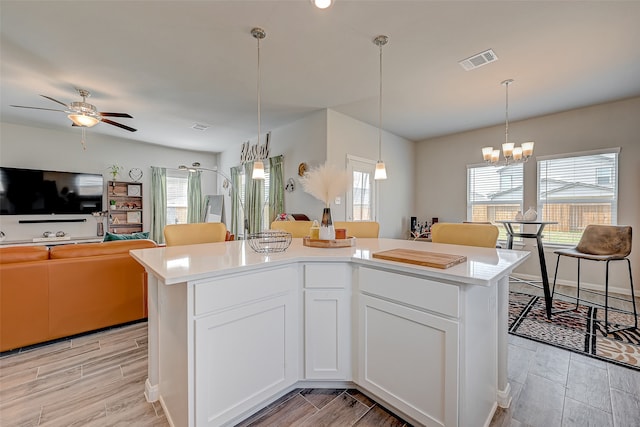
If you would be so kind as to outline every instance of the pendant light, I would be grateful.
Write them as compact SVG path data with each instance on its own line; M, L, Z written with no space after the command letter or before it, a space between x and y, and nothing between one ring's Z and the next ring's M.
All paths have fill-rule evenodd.
M378 138L379 154L375 169L374 180L383 180L387 179L385 164L382 160L381 150L382 140L382 47L388 43L388 37L384 35L380 35L374 38L373 43L379 47L379 74L380 78L379 83L379 115Z
M509 142L508 132L509 126L508 109L509 105L508 100L508 91L509 85L513 83L514 79L508 79L501 82L502 85L505 86L505 141L502 145L502 153L505 160L505 165L507 166L512 163L523 162L527 162L532 155L533 154L534 142L523 142L520 147L515 147L515 143ZM497 165L500 157L500 150L494 150L493 147L483 147L482 150L483 159L488 163Z
M266 38L266 33L263 29L255 27L251 30L251 34L257 41L257 109L258 131L257 145L260 146L261 122L261 96L260 73L260 40ZM265 176L264 165L261 158L254 161L253 168L252 179L265 180Z

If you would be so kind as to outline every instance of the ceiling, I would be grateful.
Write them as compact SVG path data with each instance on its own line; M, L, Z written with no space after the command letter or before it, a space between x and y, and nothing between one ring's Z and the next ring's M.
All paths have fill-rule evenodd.
M338 0L329 10L316 10L308 0L257 1L153 1L1 1L1 117L4 122L77 132L63 113L9 107L13 104L56 109L59 105L38 95L46 95L64 102L81 101L74 88L88 89L93 95L87 100L101 111L130 113L134 119L114 119L139 130L134 133L101 123L87 131L140 141L192 150L219 152L257 136L257 44L249 31L258 25L268 33L261 43L261 128L263 132L288 124L316 110L329 108L377 127L378 121L379 49L371 40L378 34L389 35L389 42L383 49L383 129L413 141L503 123L506 97L500 82L511 77L515 82L509 89L509 117L512 121L640 95L640 1L386 1ZM499 60L467 72L457 62L491 47ZM191 129L195 123L211 126L205 132Z

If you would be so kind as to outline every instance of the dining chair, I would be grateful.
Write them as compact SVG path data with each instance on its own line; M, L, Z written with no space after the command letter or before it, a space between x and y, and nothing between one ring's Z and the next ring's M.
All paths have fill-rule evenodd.
M291 234L293 238L302 238L310 235L310 229L312 225L312 221L301 220L301 221L295 220L297 221L273 221L271 224L270 229L274 230L285 231Z
M631 264L628 257L632 248L632 226L616 226L591 224L586 227L576 247L572 248L560 249L553 251L557 255L557 259L551 296L554 295L557 276L561 256L577 258L577 276L576 309L578 308L580 297L580 276L581 260L597 261L606 263L605 278L605 333L614 332L638 327L638 318L634 292ZM634 326L623 325L624 327L609 331L608 313L609 285L609 265L610 261L626 261L628 266L631 295L634 317ZM569 310L556 311L555 314Z
M165 239L166 246L175 246L195 244L219 242L223 242L228 239L227 229L225 223L210 222L205 223L173 224L166 225L163 231Z
M469 223L445 223L439 222L432 225L431 230L431 240L435 243L442 243L491 248L496 248L499 231L498 227L491 224Z
M342 228L346 229L346 237L367 238L379 238L379 223L374 221L334 221L334 228L338 229Z

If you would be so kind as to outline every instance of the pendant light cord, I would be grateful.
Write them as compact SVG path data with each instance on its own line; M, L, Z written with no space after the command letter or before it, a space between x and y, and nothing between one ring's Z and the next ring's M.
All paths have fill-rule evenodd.
M508 134L509 120L508 113L509 105L508 100L509 102L508 91L509 86L514 80L512 79L508 79L501 82L501 84L505 86L505 143L508 143Z
M261 125L261 107L260 109L261 101L261 81L260 76L261 72L260 63L260 37L257 37L257 109L258 131L258 135L257 140L258 146L260 145Z
M382 78L383 74L382 57L382 42L379 45L379 74L380 78L379 85L379 155L378 160L382 160L381 151L382 129L382 98L383 94L382 89Z

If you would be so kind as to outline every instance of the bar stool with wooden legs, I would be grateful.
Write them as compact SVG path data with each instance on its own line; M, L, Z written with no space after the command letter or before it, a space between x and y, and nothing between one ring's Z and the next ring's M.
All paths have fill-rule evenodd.
M632 238L632 226L587 225L576 248L554 250L554 253L558 255L551 296L554 294L559 263L561 256L577 258L578 267L577 278L576 309L578 308L580 297L580 260L606 261L605 286L605 332L609 333L638 327L638 319L633 285L631 265L628 256L631 252ZM610 261L627 261L629 273L629 278L631 293L631 301L633 306L634 326L627 326L613 330L609 330L608 314L609 282L609 265Z

